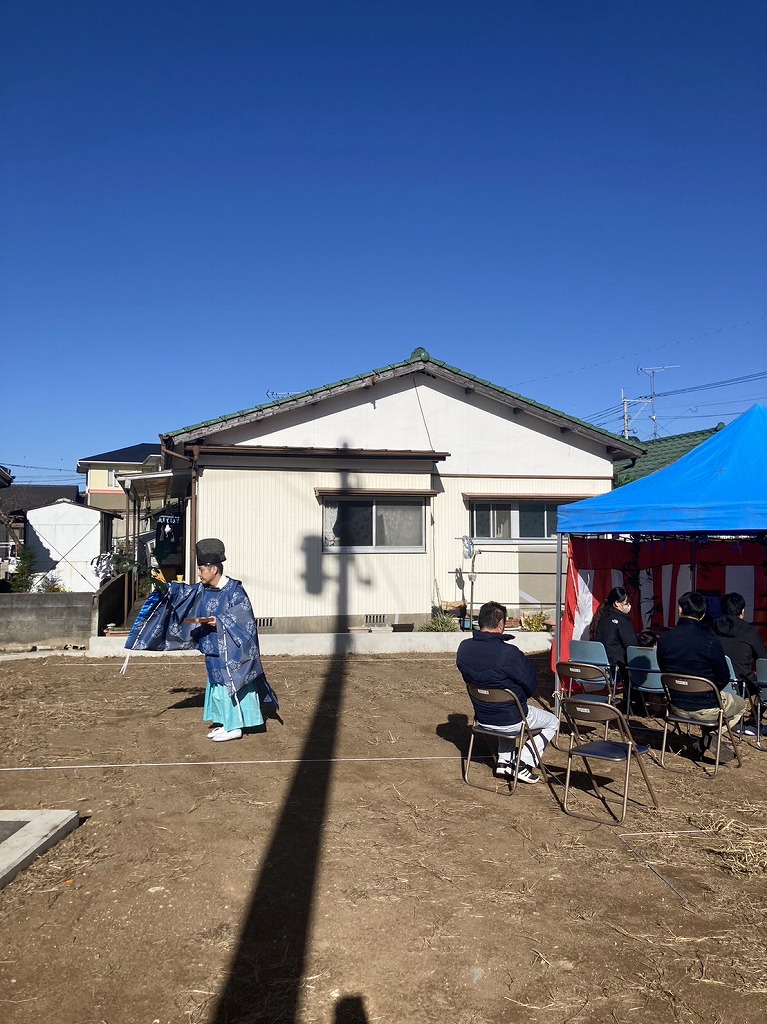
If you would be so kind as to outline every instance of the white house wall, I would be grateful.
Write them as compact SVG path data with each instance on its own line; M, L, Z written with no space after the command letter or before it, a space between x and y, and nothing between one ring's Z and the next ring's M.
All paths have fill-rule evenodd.
M198 537L215 535L225 540L227 554L226 573L242 580L252 600L257 617L289 618L346 615L388 614L430 610L431 552L409 553L383 552L356 554L322 553L322 504L314 488L355 487L393 489L428 489L431 485L430 474L373 474L356 471L227 470L205 467L198 483Z
M197 536L218 535L227 543L227 572L243 580L259 617L314 619L345 615L427 616L439 602L467 600L469 563L462 558L460 537L470 532L469 496L577 500L611 490L612 464L604 441L583 437L563 424L563 428L447 382L419 374L359 389L297 409L287 409L253 423L208 434L208 444L300 448L334 448L450 452L446 461L412 464L402 460L330 463L305 453L298 459L272 455L215 456L205 451L198 487ZM322 552L322 502L315 489L437 491L426 503L426 551L419 553L375 552L349 555ZM492 597L514 606L537 600L534 571L520 589L520 567L551 564L547 591L553 591L555 541L544 540L511 547L487 545L477 560L476 598L479 603ZM463 589L456 569L464 570Z
M499 474L591 476L611 480L613 467L605 452L604 445L568 432L562 433L559 427L523 413L514 414L511 408L473 392L466 396L463 388L419 374L387 381L260 420L215 434L215 444L269 445L297 447L348 447L389 450L431 450L451 452L444 466L444 473L479 474Z

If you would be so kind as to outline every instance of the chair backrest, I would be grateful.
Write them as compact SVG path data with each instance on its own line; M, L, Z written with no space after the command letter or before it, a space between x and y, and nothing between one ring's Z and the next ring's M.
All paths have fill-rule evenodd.
M657 651L653 648L644 648L636 646L627 646L627 665L631 680L632 687L649 690L663 691L660 675L661 675L657 659Z
M569 659L573 662L586 663L594 665L609 666L609 661L604 644L598 641L571 640L569 647Z
M604 687L611 685L609 675L606 671L607 666L598 666L591 663L584 663L572 661L558 662L556 668L557 674L560 678L566 678L578 683L597 683Z
M756 660L756 681L761 686L767 686L767 659L761 658Z
M730 683L736 683L738 680L734 668L733 664L729 655L725 655L725 659L729 670L730 678Z
M515 693L511 690L503 688L485 688L466 683L467 691L470 697L475 700L486 703L511 703L515 704L521 720L525 720L526 717L519 700Z
M673 698L674 694L711 693L715 696L717 705L721 710L722 704L720 692L717 686L711 681L702 677L672 673L661 673L661 682L669 697L670 703L674 703Z
M576 697L568 697L561 700L561 710L576 739L580 739L579 725L586 725L595 727L610 724L617 728L623 741L631 743L632 739L628 724L622 712L615 706L607 703L583 701Z

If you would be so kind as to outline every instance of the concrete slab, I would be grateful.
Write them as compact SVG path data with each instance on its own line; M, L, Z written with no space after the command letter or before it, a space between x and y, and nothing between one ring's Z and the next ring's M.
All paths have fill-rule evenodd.
M456 651L459 642L471 635L467 632L441 633L418 632L346 634L272 634L264 633L259 636L262 655L269 656L285 655L290 656L327 656L335 654L451 653ZM520 631L514 633L513 644L525 653L549 652L552 642L552 633L529 633ZM91 657L123 657L127 654L122 637L94 637L86 654ZM150 652L131 652L131 658L165 656ZM199 657L198 651L178 653L173 656Z
M36 810L18 809L4 811L0 809L0 889L4 886L41 854L50 848L71 831L78 826L80 818L78 810Z

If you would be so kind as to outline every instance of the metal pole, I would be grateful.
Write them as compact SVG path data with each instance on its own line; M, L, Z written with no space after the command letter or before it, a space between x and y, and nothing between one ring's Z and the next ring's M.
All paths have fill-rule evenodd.
M555 642L556 662L561 661L561 635L563 614L562 609L562 576L563 554L563 534L557 533L556 580L555 600L556 606L555 627L556 631ZM559 718L560 708L560 680L555 670L554 691L554 712Z

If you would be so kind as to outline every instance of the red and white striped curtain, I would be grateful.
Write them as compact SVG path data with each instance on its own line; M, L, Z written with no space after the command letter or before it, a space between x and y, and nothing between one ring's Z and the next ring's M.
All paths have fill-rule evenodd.
M632 597L632 620L637 631L648 628L662 629L674 626L677 619L677 603L680 595L692 589L719 595L734 591L742 594L746 602L746 619L754 623L767 637L767 545L756 540L731 541L680 539L637 541L605 540L574 536L569 539L568 568L560 643L560 660L568 660L570 639L588 639L588 628L595 611L613 587L624 586Z

